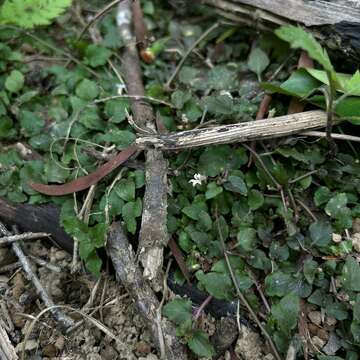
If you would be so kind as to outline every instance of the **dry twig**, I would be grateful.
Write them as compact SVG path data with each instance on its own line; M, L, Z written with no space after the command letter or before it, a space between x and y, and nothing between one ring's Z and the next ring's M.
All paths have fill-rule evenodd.
M240 300L248 310L251 316L260 329L262 333L267 340L271 348L274 355L277 360L282 360L269 334L250 305L245 297L242 293L240 289L239 285L234 273L228 256L223 237L222 233L218 219L217 220L217 224L219 236L220 241L225 259L230 275L238 296ZM216 216L217 218L217 213Z
M44 303L48 307L54 307L54 303L42 285L36 274L32 270L30 263L21 248L20 244L16 243L12 243L12 248L21 263L23 269L29 279L35 287L37 292ZM52 312L51 310L53 316L63 329L65 329L72 325L73 325L73 320L59 310L54 308ZM0 224L0 233L6 236L10 236L11 234L1 222Z

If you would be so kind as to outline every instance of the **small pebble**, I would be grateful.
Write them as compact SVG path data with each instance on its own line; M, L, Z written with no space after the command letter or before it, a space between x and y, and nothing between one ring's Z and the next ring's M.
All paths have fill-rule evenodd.
M330 326L334 326L337 322L337 321L334 317L328 316L326 316L325 321L326 325Z
M360 218L355 218L353 221L353 225L352 227L354 232L356 233L360 233Z
M64 260L68 255L68 253L66 251L60 250L56 252L55 255L56 260Z
M333 242L338 243L340 243L342 240L342 236L340 234L334 233L333 232L332 237Z
M30 351L36 349L39 345L38 341L34 340L28 340L25 345L25 349L26 351ZM15 349L16 352L19 353L22 351L23 346L23 342L22 342L18 344Z
M54 344L48 344L42 348L42 354L47 357L49 357L51 358L56 356L57 350Z
M360 253L360 232L359 232L352 234L352 245L355 251L359 253Z
M312 323L318 326L322 325L321 324L321 313L318 311L312 311L308 313L308 317Z
M60 351L62 351L64 347L65 343L65 338L63 336L59 336L55 342L55 344L54 344L56 348Z
M317 336L314 336L311 341L312 341L312 343L316 348L320 350L321 349L322 349L325 344L325 341L321 339Z
M150 353L151 351L151 345L144 341L140 341L135 344L135 350L138 355L146 355Z

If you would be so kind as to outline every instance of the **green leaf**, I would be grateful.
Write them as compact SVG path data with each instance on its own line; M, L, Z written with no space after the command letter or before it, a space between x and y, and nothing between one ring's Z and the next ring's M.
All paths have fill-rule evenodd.
M257 241L256 230L253 228L243 228L241 229L240 229L237 235L237 244L241 250L246 251L244 252L249 252L253 250L255 246Z
M96 260L97 256L95 250L97 248L103 247L105 242L106 224L98 224L93 227L89 227L82 221L75 217L70 217L62 215L62 223L66 232L70 235L75 238L79 241L79 253L80 257L84 260L86 265L89 259L89 265L88 269L94 272L95 275L99 275L100 265L101 267L101 261Z
M135 219L141 215L142 208L142 204L140 199L139 198L134 202L129 202L124 205L122 209L122 215L127 226L128 231L132 234L135 234L136 230L136 221Z
M123 150L134 142L136 138L136 136L133 132L126 130L112 129L105 134L100 136L101 140L103 141L112 143L116 145L118 150Z
M344 91L349 95L353 95L360 96L360 73L358 69L353 76L344 84Z
M192 95L190 91L185 92L180 90L177 90L171 94L171 100L176 109L182 109L185 103L191 99Z
M258 48L253 48L249 56L248 62L248 66L250 70L257 74L259 81L260 81L261 76L262 72L266 69L270 62L270 61L267 55L262 49Z
M106 103L104 111L110 122L118 124L126 120L126 112L129 107L129 104L127 99L123 99L119 98L121 99L116 99L108 101Z
M280 271L276 271L265 278L265 286L267 295L272 296L285 296L289 291L291 284L293 281L291 275L287 274L284 273Z
M244 181L241 177L232 175L228 177L228 182L224 184L224 187L228 190L234 192L239 193L246 196L247 194L247 187Z
M178 325L192 319L192 304L190 300L175 298L175 299L166 304L163 309L163 314L169 319L173 322Z
M311 241L311 246L313 246L324 247L328 245L331 240L332 233L332 229L330 223L326 221L320 220L319 221L312 223L309 228Z
M5 81L5 88L9 91L13 93L17 93L18 92L23 88L24 84L24 78L23 74L19 71L17 70L13 70L8 76Z
M36 114L32 112L24 110L20 112L19 117L20 124L22 129L22 133L27 137L29 137L40 134L45 124L45 121Z
M52 160L50 160L45 163L44 171L45 175L44 177L46 182L53 183L64 183L69 175L69 170L65 169L62 167L56 162Z
M233 100L229 95L225 94L224 95L206 96L203 100L203 105L209 112L210 113L216 115L227 115L233 113Z
M187 206L182 209L182 212L190 218L194 220L198 220L200 212L203 211L208 212L207 206L205 202L195 202L188 206Z
M227 273L210 272L204 275L203 271L197 271L196 276L199 281L205 288L207 292L213 296L218 299L223 299L228 300L232 299L233 295L233 286L232 281L230 277Z
M105 65L107 61L110 57L112 53L110 50L104 47L99 45L91 44L86 48L85 55L85 60L84 62L94 68L100 66Z
M302 28L291 25L285 25L275 30L275 34L283 40L289 42L292 48L300 48L308 52L309 56L315 60L322 65L324 69L332 73L335 73L329 57L327 53L315 39L312 34L306 31Z
M99 92L99 91L98 87L96 83L88 79L83 79L78 85L75 92L78 97L87 101L89 101L93 100L98 96Z
M183 109L183 113L187 116L186 117L189 121L190 122L195 122L202 116L202 112L196 100L192 98L188 101L186 103Z
M253 189L249 191L248 198L248 204L250 209L252 210L256 210L260 208L264 203L264 198L263 193L259 191Z
M296 327L297 323L298 314L300 309L300 304L299 297L292 293L290 293L283 297L278 304L273 305L271 309L271 313L277 324L281 332L287 335L290 331Z
M197 355L200 357L211 358L215 355L215 351L213 346L210 342L207 334L200 330L195 330L192 334L191 338L188 340L187 344L192 351Z
M353 308L353 312L354 320L359 321L360 323L360 294L357 294L355 303Z
M287 80L279 86L269 83L262 83L261 87L271 92L275 92L290 96L293 96L301 98L306 98L315 90L321 86L321 82L320 82L313 77L304 69L298 69L297 71L293 72Z
M239 85L237 67L232 67L225 65L215 65L209 72L208 81L204 83L207 87L215 90L226 91L230 91L238 89Z
M131 180L125 179L121 179L118 183L115 189L116 192L118 196L122 199L126 201L131 201L135 200L135 183Z
M236 169L247 162L248 160L246 152L244 148L240 148L235 150L231 149L228 145L221 145L219 146L215 146L209 147L204 150L200 156L198 168L200 173L204 175L214 177L220 174L224 171L228 169Z
M207 191L206 189L205 197L207 200L215 197L218 195L223 192L223 188L219 186L214 182L210 182L207 186Z
M316 79L310 75L305 69L299 69L292 74L285 82L280 85L281 89L284 90L285 94L289 95L293 95L301 98L305 98L316 89L320 87L321 83Z
M346 259L345 265L343 266L341 280L343 285L346 290L351 291L360 291L360 267L358 263L352 256L348 256Z
M328 202L331 199L332 195L331 191L326 187L324 186L320 187L315 191L314 197L314 201L316 206L319 206L323 204Z
M328 303L325 308L325 311L327 315L335 318L340 321L343 320L347 319L348 315L347 309L346 305L340 302L335 302L333 303Z
M12 132L13 123L12 119L7 116L1 116L0 119L0 139L4 139L8 137L10 137L10 135Z
M309 258L304 261L303 268L304 275L309 284L312 284L314 280L318 267L318 263L310 258Z
M95 251L88 256L85 262L86 269L88 270L98 278L100 277L100 271L102 266L102 262L101 258L97 255Z
M78 122L82 124L87 128L93 130L99 130L99 131L103 130L106 125L102 120L99 115L98 109L95 107L88 107L81 111L78 121Z
M348 201L345 193L338 193L338 194L331 198L328 202L325 208L326 213L330 216L330 217L335 218L341 217L342 212L346 206Z
M360 343L360 323L357 321L353 321L350 327L352 335L356 343ZM356 360L358 360L357 356L355 359Z
M50 0L52 1L44 0L6 0L3 4L0 11L0 22L14 24L24 28L32 28L38 25L47 25L51 23L51 21L63 13L67 7L71 6L71 0Z
M343 228L350 228L352 225L352 221L351 210L347 207L348 199L346 193L338 193L328 201L325 208L325 212L332 218L337 220L340 227Z

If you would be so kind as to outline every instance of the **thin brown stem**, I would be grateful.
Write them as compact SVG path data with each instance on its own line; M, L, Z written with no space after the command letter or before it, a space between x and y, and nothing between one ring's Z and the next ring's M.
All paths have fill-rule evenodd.
M225 244L219 223L218 219L217 210L216 212L216 218L219 236L220 241L225 259L231 278L236 290L236 292L240 300L245 306L260 329L264 336L267 340L272 350L273 354L277 360L282 360L269 334L265 328L247 300L241 291L239 285L232 268L226 249Z
M202 41L213 31L219 26L219 23L215 23L202 34L190 47L186 52L178 64L176 68L168 80L165 85L165 89L170 89L171 84L179 72L184 63L188 57L191 53L198 45Z

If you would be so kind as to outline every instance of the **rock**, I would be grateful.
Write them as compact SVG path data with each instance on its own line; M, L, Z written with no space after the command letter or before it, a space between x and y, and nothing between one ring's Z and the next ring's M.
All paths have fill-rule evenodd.
M238 357L246 360L263 359L263 354L261 349L262 341L258 333L254 332L247 327L241 324L241 332L235 346L235 352Z
M11 263L15 261L15 257L14 256L8 247L1 247L0 250L0 267L11 264Z
M59 261L63 260L69 256L67 252L63 250L59 250L55 252L55 259Z
M312 323L318 326L320 326L322 321L321 320L321 312L319 311L312 311L308 313L308 317Z
M329 332L324 329L320 328L319 328L317 332L317 336L321 339L325 341L328 341L329 337Z
M64 347L65 343L65 338L63 336L59 336L55 342L54 344L56 348L60 351L62 351Z
M313 346L314 344L314 347L318 349L322 349L325 344L325 341L321 339L317 336L315 336L311 339Z
M12 294L16 301L18 301L25 288L25 282L22 273L18 272L13 278L12 281L13 285Z
M56 356L57 350L54 344L48 344L42 348L42 354L47 357L49 357L51 358Z
M149 354L151 351L151 345L148 343L144 341L140 340L135 345L135 353L136 351L137 355L141 355L143 356Z
M9 278L7 276L1 275L0 276L0 294L4 294L6 290L10 289L9 288L8 281L9 283Z
M360 218L356 218L353 220L353 224L352 228L355 233L360 233Z
M359 253L360 253L360 232L359 232L352 234L352 245L355 251Z
M117 351L111 346L110 345L106 345L105 348L100 351L101 358L105 360L110 360L117 359L118 355L119 355Z
M214 334L211 339L217 353L221 353L230 347L235 340L238 335L237 324L234 318L229 317L225 317L220 319L217 323Z
M25 326L26 320L26 318L15 313L15 314L12 315L12 319L15 327L19 329L21 329Z
M263 359L264 360L275 360L275 357L271 354L270 353L266 355Z
M341 347L341 341L336 335L334 332L331 332L327 344L323 347L322 351L327 355L335 355L335 354Z
M340 243L342 240L342 236L340 234L334 233L332 235L332 241L336 243Z
M334 326L337 322L337 321L334 317L328 316L326 316L325 320L325 324L329 326Z
M30 351L35 349L38 348L39 344L38 341L34 340L28 340L25 345L25 349L26 351ZM16 346L15 351L20 354L23 348L23 341Z

